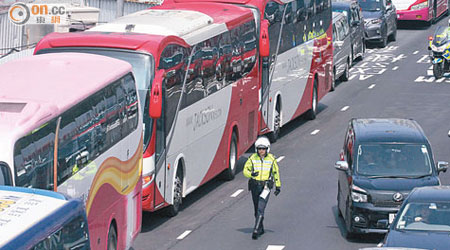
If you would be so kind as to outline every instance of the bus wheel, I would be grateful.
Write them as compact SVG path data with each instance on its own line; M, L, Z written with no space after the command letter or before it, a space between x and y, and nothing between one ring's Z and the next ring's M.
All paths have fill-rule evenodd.
M174 194L173 200L173 204L168 207L167 210L167 214L169 217L173 217L177 215L182 202L182 177L180 173L181 172L178 172L173 185L173 196Z
M277 102L277 107L275 108L274 121L274 127L272 132L268 135L270 142L274 143L275 142L276 142L279 136L280 130L280 125L281 121L280 114L281 113L279 107L278 108L279 102Z
M118 239L116 230L114 225L112 224L111 224L109 229L108 236L107 249L110 250L116 250L117 248L117 241Z
M237 145L237 138L235 134L233 132L229 147L229 162L228 167L223 174L223 179L228 180L233 180L235 176L236 172L236 167L238 158Z
M314 83L313 92L312 101L312 105L310 110L308 110L306 115L307 119L312 120L314 120L316 118L317 110L317 81L315 78Z

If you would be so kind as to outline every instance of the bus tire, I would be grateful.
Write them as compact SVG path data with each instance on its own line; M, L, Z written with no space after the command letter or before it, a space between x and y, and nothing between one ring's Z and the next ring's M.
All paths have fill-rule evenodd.
M182 176L181 171L177 171L177 173L173 186L173 196L174 194L173 200L173 204L168 207L167 206L166 215L169 217L173 217L177 215L179 211L180 207L182 203L182 187L183 185L182 180ZM179 168L182 166L178 166Z
M274 121L274 128L272 132L268 134L268 139L269 139L271 143L273 143L277 141L279 137L281 126L281 111L279 101L277 101L277 103L274 112L275 110Z
M314 82L313 90L312 103L311 109L307 111L306 116L308 120L313 120L316 118L317 112L317 98L318 100L317 93L317 79L315 79Z
M225 180L229 181L234 179L236 172L236 168L238 157L237 142L237 138L234 132L233 132L230 143L229 147L229 151L228 158L229 156L228 162L228 166L226 170L224 171L222 176L224 180Z
M332 81L330 89L330 91L334 91L336 87L336 69L337 68L333 67L333 74Z
M108 234L107 249L108 250L116 250L117 248L118 239L116 229L113 223L112 222L109 228Z

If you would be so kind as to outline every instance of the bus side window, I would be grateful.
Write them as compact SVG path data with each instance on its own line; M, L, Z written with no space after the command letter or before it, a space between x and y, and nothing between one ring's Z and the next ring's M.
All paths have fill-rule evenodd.
M292 2L285 4L285 13L283 18L284 22L283 27L281 39L281 43L279 51L279 54L283 53L296 46L295 33L294 29L293 16Z
M281 24L283 12L283 6L274 1L270 1L266 4L264 14L264 18L269 21L269 32L270 54L270 58L271 62L269 63L273 63L275 59L278 44L278 40L281 29Z
M244 67L243 72L244 76L252 70L255 64L257 56L257 53L256 48L257 50L256 26L254 21L252 21L245 24L244 25L244 30L243 28L244 33L242 37L244 44Z
M54 119L53 121L48 122L36 129L31 133L20 139L16 143L14 149L14 159L16 182L16 186L30 187L42 189L53 190L53 156L54 142L56 123Z

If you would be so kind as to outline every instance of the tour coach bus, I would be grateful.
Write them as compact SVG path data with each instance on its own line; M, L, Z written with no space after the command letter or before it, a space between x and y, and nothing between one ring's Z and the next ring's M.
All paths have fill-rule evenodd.
M102 56L76 53L33 56L3 64L0 68L0 139L0 184L43 189L57 191L75 198L80 198L85 201L92 249L128 249L139 232L141 227L142 181L141 177L142 165L142 126L136 86L130 64L123 61Z
M84 32L65 34L53 33L43 38L36 47L36 54L63 52L82 52L104 55L128 61L133 67L142 103L144 128L143 207L144 211L153 211L165 207L170 216L176 215L183 198L209 180L221 173L227 179L233 179L238 157L248 149L256 139L258 132L258 106L259 76L257 46L258 36L254 13L247 8L216 3L204 3L200 4L176 4L140 11Z
M69 199L62 194L50 191L22 187L0 186L0 236L0 249L17 249L44 250L71 249L90 250L88 225L83 202L78 199Z
M255 15L257 28L263 33L268 24L268 37L270 41L270 56L261 58L260 99L261 104L259 117L260 117L259 134L268 134L272 142L277 140L281 126L305 113L307 119L315 119L318 101L330 91L334 78L333 73L332 20L331 0L325 0L182 0L165 0L161 8L178 3L189 3L200 8L207 5L207 2L220 2L229 6L236 5L252 9Z
M412 20L425 21L431 24L443 14L448 15L449 11L449 2L446 0L392 0L397 10L397 20Z

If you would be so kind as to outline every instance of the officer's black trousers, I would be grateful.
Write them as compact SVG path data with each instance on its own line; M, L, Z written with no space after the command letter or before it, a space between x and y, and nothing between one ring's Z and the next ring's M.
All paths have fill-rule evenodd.
M261 216L262 217L260 227L258 230L263 230L263 224L262 222L264 218L264 213L267 203L269 199L270 193L267 195L266 199L261 198L260 195L264 188L264 183L262 182L254 182L251 186L250 184L250 189L252 194L252 198L254 206L254 214L256 221L259 216Z

